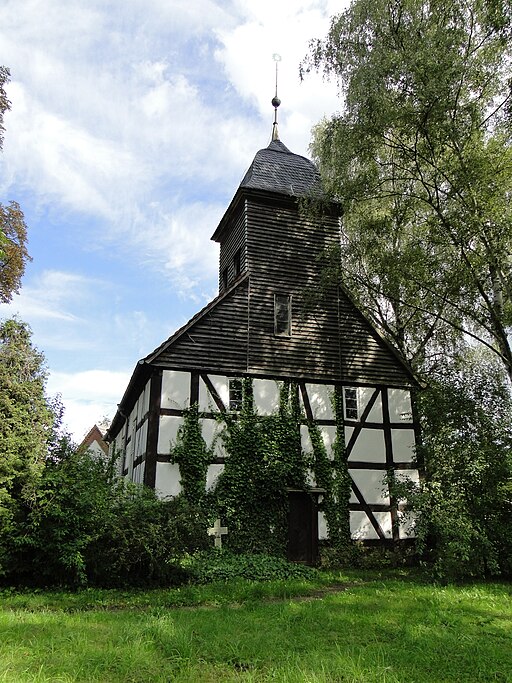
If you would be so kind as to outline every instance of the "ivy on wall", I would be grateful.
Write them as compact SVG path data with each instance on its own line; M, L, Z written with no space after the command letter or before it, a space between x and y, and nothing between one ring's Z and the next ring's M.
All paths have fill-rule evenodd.
M342 393L341 388L336 388L332 396L332 401L336 422L336 436L333 446L333 460L329 459L320 429L316 423L308 421L308 427L313 449L313 456L311 467L318 487L325 491L320 507L325 517L330 541L334 547L341 548L348 546L351 542L349 507L349 503L351 492L351 480L348 470L344 435Z
M207 470L213 459L214 444L208 448L201 434L200 417L197 404L184 411L184 420L178 432L176 443L171 450L171 461L179 464L183 494L190 502L203 505L204 511L210 518L220 517L229 530L226 542L232 550L239 552L265 552L280 555L286 554L288 527L288 489L308 491L308 478L312 474L318 487L325 491L321 505L326 521L331 542L338 548L350 543L350 534L348 506L351 489L345 454L341 392L336 392L332 398L337 424L337 435L333 448L333 460L328 456L319 427L313 422L307 422L314 453L307 457L302 448L300 428L305 422L300 403L298 385L284 381L280 388L279 408L274 415L262 416L257 414L254 403L252 380L245 377L242 382L242 406L239 414L224 414L218 417L225 427L220 436L226 452L225 465L213 491L205 495Z
M203 503L205 497L208 467L214 458L214 444L208 448L202 434L199 419L199 410L197 403L184 410L183 421L178 431L176 442L171 448L171 462L179 465L183 497L190 503L197 505Z
M227 456L224 469L217 482L215 490L215 502L218 513L229 527L228 544L234 551L265 552L282 555L286 547L287 485L291 478L291 469L282 452L288 445L292 445L291 460L295 460L298 454L296 441L286 426L287 418L285 402L282 400L278 415L259 417L255 411L251 379L244 378L242 408L237 416L227 415L222 437Z

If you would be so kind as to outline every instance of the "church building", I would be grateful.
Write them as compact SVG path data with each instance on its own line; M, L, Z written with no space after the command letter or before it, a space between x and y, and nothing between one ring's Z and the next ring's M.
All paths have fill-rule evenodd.
M337 431L342 429L352 489L350 501L350 526L353 539L376 543L393 543L409 537L412 533L385 480L391 469L397 478L418 480L415 452L416 427L409 394L418 384L401 356L371 325L344 290L334 284L323 286L322 256L340 241L340 208L331 202L320 212L301 212L301 201L322 193L318 171L311 161L290 151L279 139L276 123L269 146L258 151L211 238L220 244L218 296L159 346L138 362L107 434L111 452L121 453L121 475L156 489L161 496L176 496L181 490L179 465L171 462L170 452L183 420L184 410L197 403L203 439L215 447L215 457L208 469L207 486L212 486L224 466L226 456L221 439L216 438L222 428L222 415L239 411L243 378L251 378L255 408L262 417L277 412L281 385L290 382L298 388L302 416L300 429L303 452L313 451L309 425L315 424L330 455ZM308 547L290 549L290 559L312 560L319 540L328 536L323 512L317 506L323 493L312 480L310 492L290 491L290 529L300 527L299 536ZM343 397L342 423L334 410L332 397L335 391Z

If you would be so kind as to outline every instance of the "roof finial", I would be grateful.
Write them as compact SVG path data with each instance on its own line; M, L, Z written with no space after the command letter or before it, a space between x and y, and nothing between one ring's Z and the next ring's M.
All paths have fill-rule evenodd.
M273 59L275 62L276 73L275 84L275 95L271 103L275 110L273 126L272 133L272 141L279 140L278 127L277 113L277 109L281 103L281 101L278 97L278 64L281 60L281 56L275 52L273 55Z

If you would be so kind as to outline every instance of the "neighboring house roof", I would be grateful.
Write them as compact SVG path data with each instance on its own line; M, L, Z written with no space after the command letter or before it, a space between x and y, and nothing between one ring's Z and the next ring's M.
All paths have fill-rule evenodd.
M79 447L79 449L88 450L92 448L93 450L95 444L102 450L105 455L109 454L108 453L108 446L105 441L103 434L97 425L95 424L84 438Z

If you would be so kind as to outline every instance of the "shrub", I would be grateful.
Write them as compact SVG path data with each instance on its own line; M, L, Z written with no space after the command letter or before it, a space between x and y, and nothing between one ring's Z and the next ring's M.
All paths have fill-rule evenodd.
M297 579L311 579L318 576L317 570L308 566L292 563L282 558L266 554L235 554L227 550L214 549L209 551L196 554L190 561L189 570L193 581L197 583L208 583L218 581L227 582L238 579L257 581L263 581Z
M11 560L6 579L10 583L50 586L57 585L76 587L90 584L104 587L127 586L164 585L180 583L187 579L187 572L178 566L177 560L182 554L207 547L206 522L201 513L181 498L173 500L159 500L154 491L142 485L129 484L112 476L112 463L91 457L87 454L68 450L62 458L47 462L33 505L25 507L15 533L11 538Z
M428 568L436 579L453 580L510 574L512 569L512 539L510 533L512 477L512 406L509 385L498 364L474 350L437 374L419 398L423 437L420 452L425 464L425 480L419 488L395 484L396 495L409 500L417 517L416 528L418 547Z

